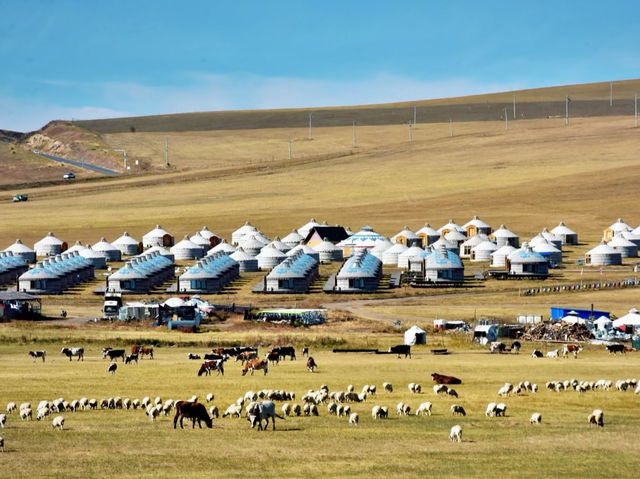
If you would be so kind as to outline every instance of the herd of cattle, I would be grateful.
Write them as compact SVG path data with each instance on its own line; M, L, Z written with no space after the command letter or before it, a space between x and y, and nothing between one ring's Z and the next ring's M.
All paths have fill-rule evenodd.
M273 389L249 391L228 406L221 416L217 406L213 405L214 393L207 394L205 400L209 407L199 401L197 396L179 400L145 397L141 400L117 397L97 399L84 397L68 401L63 398L39 401L34 418L40 421L55 413L51 423L54 429L64 430L65 418L60 413L74 413L81 410L143 410L153 423L162 415L167 416L174 412L173 426L182 426L185 418L202 427L202 422L211 429L215 418L247 418L251 428L266 429L270 421L275 430L275 419L296 416L319 416L321 408L325 406L328 415L348 418L348 425L355 426L359 425L360 415L351 408L378 397L376 385L366 384L358 394L352 384L343 391L331 391L327 385L306 392L297 404L295 392ZM277 347L270 350L263 358L259 358L257 348L249 347L216 348L204 354L187 353L188 360L202 360L197 376L209 375L214 371L219 375L224 375L224 364L231 359L235 362L240 362L242 375L261 369L266 376L270 365L274 366L284 359L296 360L296 350L292 347ZM572 390L580 393L601 390L632 391L640 395L640 385L636 379L627 378L614 381L603 379L595 381L571 379L548 381L544 388L555 393ZM110 373L119 359L124 363L132 364L145 357L154 358L153 348L135 344L128 355L125 349L102 348L102 358L110 361ZM462 380L453 376L434 373L430 376L434 383L433 390L436 397L460 398L460 394L451 385L462 385ZM526 380L512 383L506 382L496 393L503 401L513 396L535 394L539 391L538 384ZM23 402L18 409L16 402L8 402L5 413L0 414L0 427L5 428L7 417L18 410L21 421L33 420L33 410L30 402ZM546 357L573 356L577 358L583 347L575 344L566 344L559 348L546 353ZM485 417L506 417L507 403L490 401L484 412ZM84 349L80 347L63 347L60 353L72 360L84 361ZM516 341L509 348L503 343L490 343L491 353L520 352L520 343ZM389 406L374 404L370 409L373 421L389 418ZM434 408L432 401L421 401L415 409L414 416L431 416ZM596 408L588 417L588 424L604 427L604 411ZM410 416L414 410L408 403L399 402L395 409L398 416ZM448 407L451 416L468 416L462 404L454 403ZM458 424L450 429L449 439L456 442L462 441L462 427ZM306 368L313 373L317 366L307 347L301 353L307 359ZM419 395L423 393L421 384L413 382L406 385L411 394ZM532 411L529 424L541 424L543 415L537 411ZM410 348L392 347L389 352L410 357ZM611 354L625 353L624 345L611 345L606 348ZM45 362L46 351L30 351L28 355ZM384 394L393 393L394 389L390 382L383 382L381 388ZM542 351L534 350L531 357L543 357ZM4 449L4 439L0 436L0 450ZM281 415L277 413L276 401L280 403Z

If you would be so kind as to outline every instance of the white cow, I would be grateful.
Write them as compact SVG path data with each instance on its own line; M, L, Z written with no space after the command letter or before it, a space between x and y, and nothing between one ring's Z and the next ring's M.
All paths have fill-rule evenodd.
M462 440L462 428L460 425L456 425L451 428L450 433L450 440L454 442L461 442Z

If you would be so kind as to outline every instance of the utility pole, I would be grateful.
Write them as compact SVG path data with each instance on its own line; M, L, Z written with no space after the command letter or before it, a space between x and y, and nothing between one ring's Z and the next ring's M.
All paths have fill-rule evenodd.
M634 96L634 127L637 128L638 126L638 111L637 102L638 96L636 93Z
M412 142L412 124L410 121L408 124L409 142Z
M355 148L356 146L356 127L355 120L353 120L352 133L352 148Z
M610 107L614 106L613 105L613 82L610 82Z
M413 124L415 125L417 122L417 109L416 105L414 105L413 110Z
M165 137L165 166L168 167L169 165L168 146L168 137Z
M291 149L291 138L289 135L288 140L288 158L290 161L292 156Z
M506 106L504 110L505 126L505 131L508 130L508 118L507 109Z
M516 117L516 104L515 93L513 96L513 118L515 121Z
M309 115L309 124L308 139L311 140L312 138L312 112L310 112Z
M453 137L453 132L452 119L450 119L449 122L450 137Z
M567 94L565 97L565 125L568 125L569 121L569 102L570 100Z

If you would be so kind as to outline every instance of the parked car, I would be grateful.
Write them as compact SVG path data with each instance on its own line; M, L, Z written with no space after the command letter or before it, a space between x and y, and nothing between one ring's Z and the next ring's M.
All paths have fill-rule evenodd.
M69 173L65 173L63 176L64 179L75 179L75 174L72 172L67 172Z
M28 195L26 194L17 194L13 196L13 202L20 202L27 201L28 199Z

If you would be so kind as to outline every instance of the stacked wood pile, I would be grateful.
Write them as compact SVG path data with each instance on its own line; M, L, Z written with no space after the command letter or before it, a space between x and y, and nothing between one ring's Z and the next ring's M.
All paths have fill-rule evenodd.
M587 341L593 338L591 331L586 325L580 324L571 324L562 322L550 324L546 323L539 323L529 329L522 335L522 339L529 341L539 341L543 340L560 341Z

